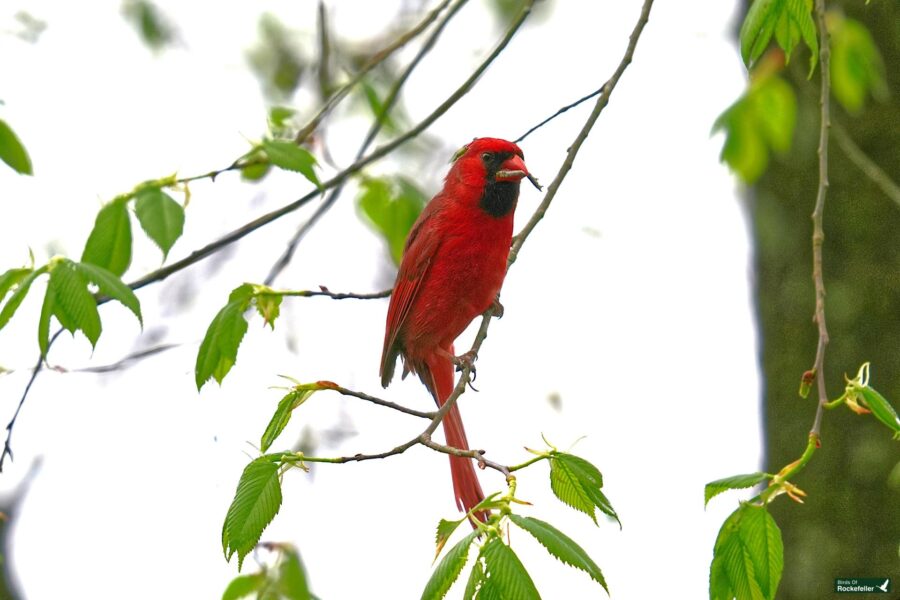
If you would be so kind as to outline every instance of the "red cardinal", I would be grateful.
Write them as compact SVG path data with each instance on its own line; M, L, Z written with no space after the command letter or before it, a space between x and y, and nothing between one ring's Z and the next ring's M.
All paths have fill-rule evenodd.
M492 138L478 138L458 152L442 189L424 209L410 231L389 305L380 372L383 386L387 387L393 377L397 355L403 356L405 376L409 371L417 374L441 407L454 388L454 341L473 320L488 309L497 297L506 273L506 263L512 239L513 220L521 179L526 177L538 186L524 164L522 151L513 142ZM483 500L484 496L471 459L450 456L451 475L458 508L466 512ZM443 420L447 445L461 449L469 449L459 410L455 404ZM489 513L481 510L476 517L485 522Z

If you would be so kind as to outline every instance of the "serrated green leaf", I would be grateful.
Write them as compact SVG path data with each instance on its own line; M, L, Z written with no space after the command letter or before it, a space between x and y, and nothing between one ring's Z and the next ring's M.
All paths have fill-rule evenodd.
M222 596L222 600L240 600L260 591L264 588L267 582L266 573L261 572L245 575L239 575L231 581Z
M256 286L254 302L258 312L264 318L264 324L268 324L274 331L274 323L280 314L280 308L283 298L282 294L272 293L272 289L265 286Z
M282 558L278 570L277 585L281 598L288 600L311 600L311 596L306 573L298 552L293 547L282 547Z
M716 480L706 484L704 492L704 506L706 506L711 499L719 494L732 489L743 489L753 487L770 477L765 473L757 472L755 473L736 475Z
M33 271L29 268L12 268L0 275L0 304L1 306L9 290L18 285L26 277Z
M597 524L595 508L600 510L617 521L621 528L621 522L611 504L602 492L602 475L592 464L579 457L565 453L552 453L550 461L550 476L551 488L554 493L561 501L575 509L585 513Z
M260 451L266 452L288 424L293 411L301 405L316 391L323 389L316 383L298 385L293 388L280 400L275 412L261 438L260 445Z
M436 529L436 549L434 561L435 559L436 561L446 543L461 523L467 519L463 518L462 519L451 521L443 519L440 520Z
M236 553L238 557L238 569L240 570L244 558L257 544L263 531L274 518L278 511L282 501L279 455L272 456L262 456L249 463L241 475L234 498L229 508L223 525L222 536L223 549L227 562Z
M163 260L167 257L169 251L174 244L182 235L185 218L183 206L159 188L146 188L137 193L135 200L135 213L141 226L150 239L163 251Z
M282 140L263 140L262 147L272 164L280 168L301 173L305 178L317 186L322 187L313 167L317 161L309 152L290 141Z
M869 94L877 100L885 100L889 95L889 89L886 82L884 61L867 27L860 22L835 15L833 19L834 26L829 26L831 37L831 57L830 68L832 91L835 97L848 112L856 114L862 109Z
M539 543L545 547L550 554L566 564L585 572L609 593L607 585L600 569L583 549L574 541L550 524L535 518L510 514L509 518L512 522L532 535Z
M142 317L140 303L133 291L116 275L102 267L88 263L74 263L75 269L89 282L97 286L99 293L117 301L130 310L142 325Z
M36 270L31 270L23 277L18 282L15 288L9 298L0 311L0 329L2 329L9 321L22 303L35 279L48 271L48 266L43 266Z
M785 58L788 62L794 49L802 38L810 50L810 76L818 60L818 42L812 12L812 0L755 0L748 11L740 31L741 52L745 65L749 67L762 55L774 35L778 44L785 51Z
M780 529L764 507L744 503L730 515L723 524L715 543L713 560L710 569L710 600L774 600L783 568L783 546Z
M120 277L124 274L130 264L132 256L132 236L130 220L127 208L127 200L123 199L108 203L99 211L81 257L81 262L85 262L102 267Z
M463 600L474 600L480 588L484 582L484 571L481 560L481 556L480 555L474 564L464 591Z
M48 295L52 294L53 314L57 319L62 327L73 334L78 330L82 331L93 347L99 338L102 329L96 302L92 294L87 289L88 282L77 269L75 263L67 259L62 259L51 268L47 291Z
M229 297L229 302L219 311L210 324L199 349L195 369L195 380L199 390L212 377L220 384L236 361L238 349L248 328L248 324L243 315L249 306L253 291L252 285L244 284L233 290Z
M540 596L529 574L513 550L498 538L492 538L485 546L483 553L488 579L492 586L496 587L500 597L505 599L526 600L539 600Z
M10 126L0 118L0 159L17 172L21 174L29 175L33 174L32 164L29 156L24 146Z
M442 600L459 575L467 561L470 546L477 536L478 532L474 530L451 548L434 570L421 596L422 600Z
M783 0L754 0L747 13L740 31L741 55L746 66L750 67L762 54L768 45L774 32L779 13Z
M404 248L407 236L416 219L426 204L425 195L413 184L403 177L385 178L368 178L361 181L357 203L359 208L372 226L385 240L395 263L399 264Z

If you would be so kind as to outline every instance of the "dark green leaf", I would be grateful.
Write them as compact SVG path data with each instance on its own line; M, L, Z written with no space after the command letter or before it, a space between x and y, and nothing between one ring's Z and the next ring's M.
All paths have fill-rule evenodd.
M150 238L163 252L164 259L175 242L182 235L185 217L183 207L167 194L158 188L149 188L141 191L136 195L135 206L135 213L143 229Z
M77 330L81 330L94 347L102 330L96 302L92 294L87 289L88 282L76 268L76 264L67 259L62 259L51 268L47 291L47 295L52 295L53 314L57 319L62 327L74 334Z
M311 600L306 573L298 552L293 547L282 547L282 558L279 565L277 585L281 597L287 600Z
M453 521L449 521L444 519L440 520L436 530L436 547L435 560L437 559L446 543L461 523L466 520L465 518Z
M553 453L551 457L550 481L552 490L559 499L566 504L588 515L596 524L595 507L621 524L616 513L608 500L602 492L602 475L591 463L571 454L563 453Z
M885 66L881 55L869 31L863 23L833 14L833 26L829 26L831 34L831 58L830 67L832 90L836 98L848 112L857 113L863 108L866 98L870 93L876 100L885 100L889 94L885 76Z
M513 550L498 538L492 538L485 546L483 553L488 579L492 586L496 586L500 598L514 600L539 600L540 596L529 574Z
M29 270L24 276L20 278L15 288L9 298L0 311L0 330L6 325L15 313L26 296L32 284L37 277L47 272L49 267L44 266L36 270ZM1 302L3 297L0 297Z
M97 286L99 293L117 301L130 310L142 325L142 315L139 300L131 289L118 277L111 272L99 266L88 263L76 263L75 268L85 279Z
M528 532L544 546L550 554L562 562L585 572L608 592L607 585L600 569L583 549L566 535L548 523L531 517L526 517L510 514L509 519L515 524Z
M441 600L459 576L467 561L470 546L477 536L477 531L473 531L451 548L434 570L422 594L422 600Z
M222 596L222 600L240 600L263 589L266 584L266 572L253 573L255 574L240 575L231 581Z
M317 160L306 150L298 146L291 141L281 140L263 140L262 147L272 163L280 168L301 173L308 180L320 188L320 183L314 169Z
M464 593L463 600L475 600L476 596L484 582L485 575L481 560L481 556L479 556L472 568Z
M893 431L895 439L900 439L900 418L890 403L876 390L867 386L857 388L859 393L863 396L863 401L875 417Z
M102 267L120 277L124 274L130 264L132 255L132 237L130 220L127 208L127 200L121 199L107 204L98 212L93 229L87 241L80 262L87 262Z
M710 600L774 600L783 568L783 547L780 529L764 507L744 503L723 524L715 543L713 560L710 569Z
M249 306L253 292L253 285L245 284L232 291L228 302L217 314L212 321L199 348L195 369L195 378L198 390L211 378L221 383L236 361L238 349L249 326L243 315Z
M704 507L708 503L710 499L723 492L734 489L743 489L753 487L770 477L765 473L757 472L756 473L736 475L720 479L706 484L704 496Z
M265 453L275 440L281 433L288 423L291 417L293 410L297 408L302 404L316 391L323 389L317 384L304 384L295 386L282 398L261 439L260 444L260 450Z
M14 132L6 122L0 119L0 159L17 172L21 174L29 175L33 175L32 164L29 155L19 139Z
M242 473L234 498L228 510L223 526L222 534L223 550L227 561L237 552L238 558L239 571L244 558L257 544L265 527L273 520L281 505L282 497L279 470L280 466L279 459L281 455L274 456L262 456L249 463Z
M425 196L415 185L403 178L369 178L361 181L357 202L360 209L377 232L381 234L387 243L392 257L396 265L400 262L408 233L425 204Z

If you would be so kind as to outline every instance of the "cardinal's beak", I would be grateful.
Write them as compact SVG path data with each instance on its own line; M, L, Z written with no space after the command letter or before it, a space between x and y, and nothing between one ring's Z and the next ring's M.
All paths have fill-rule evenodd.
M495 179L498 181L519 181L525 177L539 190L543 190L535 177L530 174L522 158L517 155L513 155L502 164L501 169L497 171Z

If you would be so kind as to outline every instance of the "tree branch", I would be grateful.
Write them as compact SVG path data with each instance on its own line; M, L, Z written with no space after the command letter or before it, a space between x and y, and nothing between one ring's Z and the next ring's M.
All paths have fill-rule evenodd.
M870 158L863 152L853 140L845 129L839 123L831 123L831 130L839 146L850 160L892 200L900 207L900 187Z

